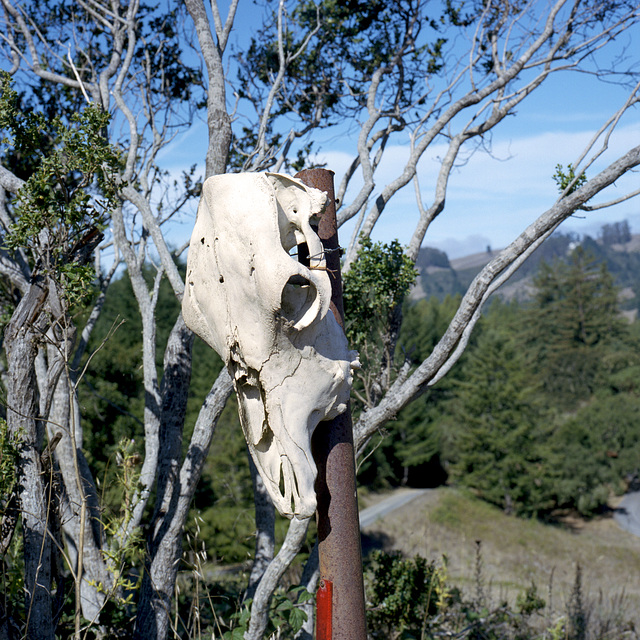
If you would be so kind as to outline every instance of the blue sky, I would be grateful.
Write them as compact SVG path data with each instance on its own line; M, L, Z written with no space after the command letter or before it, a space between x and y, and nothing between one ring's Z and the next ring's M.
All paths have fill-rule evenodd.
M589 94L594 98L586 103L576 105L575 96L586 79L566 76L551 82L530 102L524 102L515 116L494 130L492 153L476 152L463 167L454 170L450 180L446 209L430 228L424 244L446 251L451 258L485 250L488 244L495 249L504 247L556 201L558 194L556 185L552 178L556 165L573 163L604 121L624 103L627 91L606 84L603 91ZM417 216L413 188L409 186L392 200L374 232L374 238L380 240L396 237L405 244L409 241ZM580 213L563 224L560 229L595 236L603 223L628 219L634 232L640 233L640 197L598 212ZM609 162L640 142L640 114L637 109L623 119L610 142L608 151L595 166L601 170ZM424 201L428 203L439 167L438 158L444 151L444 146L435 144L425 155L420 164L419 178ZM333 149L327 149L320 155L335 172L338 182L350 159L350 155L336 148L337 142ZM391 177L394 169L407 154L406 148L390 147L379 174ZM634 173L622 179L603 201L615 198L640 186L640 173ZM595 167L587 176L597 173Z
M602 123L624 103L628 91L616 85L602 83L585 74L569 72L551 77L518 107L516 115L508 118L494 129L492 153L475 152L463 166L454 170L450 180L446 209L430 228L424 244L444 250L452 258L485 250L488 245L495 249L504 247L557 200L557 188L552 178L556 164L572 164ZM374 231L373 238L387 241L397 237L403 244L409 242L417 217L413 186L409 185L391 201ZM581 214L565 222L561 229L596 236L602 224L628 219L634 233L640 233L640 197L625 203L597 212ZM320 147L319 160L335 171L337 185L354 154L357 129L352 127L350 131L332 131L325 139L315 138ZM165 155L172 172L204 158L206 131L203 123L195 122L191 129L181 136ZM637 107L624 117L610 141L608 151L588 174L593 175L612 160L640 142L640 111ZM428 204L438 168L438 158L445 147L436 144L426 152L419 166L419 177L424 201ZM242 0L231 42L243 44L249 39L257 5ZM381 186L394 176L408 151L406 146L389 146L375 182ZM634 173L621 180L605 199L612 199L640 186L640 173ZM176 229L176 234L187 234L193 222L192 214L184 217L182 230ZM353 226L348 223L341 230L341 244L347 245Z

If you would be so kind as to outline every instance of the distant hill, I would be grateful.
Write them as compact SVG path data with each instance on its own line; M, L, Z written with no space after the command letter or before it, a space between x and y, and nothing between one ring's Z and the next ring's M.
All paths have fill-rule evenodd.
M511 278L495 293L508 300L515 299L522 301L530 299L533 293L533 280L542 260L551 264L556 260L564 260L579 243L593 255L597 262L605 262L620 290L621 306L626 316L635 317L640 306L640 235L628 235L623 238L624 242L613 242L605 233L598 241L587 235L581 238L575 234L556 233L538 248ZM463 294L478 273L499 251L486 251L451 260L443 251L429 247L425 247L420 250L416 265L420 274L409 297L413 300L434 296L441 300L448 295Z

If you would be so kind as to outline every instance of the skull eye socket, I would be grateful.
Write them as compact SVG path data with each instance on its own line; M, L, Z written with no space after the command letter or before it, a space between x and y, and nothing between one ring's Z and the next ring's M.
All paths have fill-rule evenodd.
M287 320L295 324L301 319L313 304L317 296L317 290L308 279L303 276L298 274L290 276L282 291L281 302L281 314Z

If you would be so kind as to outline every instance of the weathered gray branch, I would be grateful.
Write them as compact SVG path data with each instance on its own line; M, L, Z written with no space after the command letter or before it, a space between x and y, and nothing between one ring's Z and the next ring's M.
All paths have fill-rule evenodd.
M167 459L166 475L173 474L174 480L164 486L160 498L161 504L167 505L167 510L154 519L154 531L152 541L152 558L144 577L137 612L135 639L142 640L150 637L162 639L167 637L176 576L182 551L182 537L190 504L207 455L218 419L232 390L232 383L225 367L219 375L200 410L185 459L176 478L176 454Z
M397 176L386 184L375 198L359 229L362 234L369 236L390 199L417 175L419 161L433 142L443 136L450 140L449 151L445 163L449 169L448 174L441 170L436 186L434 201L427 207L423 207L421 219L412 239L410 253L414 256L430 223L443 209L446 193L448 176L462 147L462 143L473 138L482 137L504 119L523 100L534 91L552 74L572 67L588 51L594 51L616 34L622 32L638 20L638 8L631 10L614 23L596 33L583 34L576 27L578 4L574 5L569 16L559 17L566 4L565 0L558 0L549 9L540 32L527 31L509 48L505 43L500 52L495 46L497 34L503 28L508 39L514 32L513 27L527 18L530 7L506 21L502 27L492 23L490 32L484 33L483 27L477 30L474 39L476 49L472 48L466 68L470 79L470 87L466 92L461 89L465 70L454 75L444 90L436 97L435 102L442 100L437 118L433 121L425 115L412 134L412 146L409 158ZM363 185L351 204L342 208L338 215L339 224L362 212L374 190L373 174L362 161L368 161L366 140L372 130L368 121L362 128L358 148L358 162L362 164ZM480 81L474 79L474 70L480 59L481 44L487 37L494 60L493 77L489 74ZM371 84L368 106L369 118L375 117L376 78L374 73ZM360 246L355 242L350 246L345 259L344 270L347 271ZM522 80L525 71L535 73L509 95L506 90L516 78ZM580 22L584 23L593 18L593 8L581 7ZM472 108L478 109L463 126L457 125L461 117ZM457 126L459 131L448 131Z
M16 176L6 168L0 165L0 186L5 189L11 193L16 193L25 185L25 181L20 178Z
M258 585L274 556L275 548L275 509L262 478L259 473L250 455L249 456L249 464L254 493L255 518L256 528L256 537L254 559L249 578L248 586L244 594L245 599L253 599Z
M30 287L14 312L5 332L5 345L9 375L7 393L7 421L9 432L20 444L19 474L17 488L22 524L24 547L24 580L26 623L26 638L53 640L54 634L51 593L52 587L52 533L50 527L50 497L47 490L40 457L44 433L43 426L39 418L38 390L35 372L35 363L39 333L47 327L41 325L48 291L46 285L37 279Z
M225 74L222 62L223 49L222 44L227 42L221 39L218 45L214 42L207 12L203 0L185 0L186 7L193 20L201 51L207 71L208 79L207 108L207 121L209 133L209 140L206 161L206 177L217 174L224 173L226 169L231 139L231 121L227 112L226 99ZM235 14L231 10L225 26L225 31L230 31Z
M430 355L421 364L411 376L403 380L396 380L378 406L363 413L354 428L356 448L360 449L362 445L380 426L393 417L407 404L426 390L427 386L432 383L440 371L449 361L465 331L471 325L491 286L509 267L533 245L597 194L612 184L620 177L640 164L640 145L629 151L573 193L561 199L550 209L544 213L513 242L495 258L491 260L472 282L447 330Z
M301 521L295 518L290 523L285 539L278 553L265 571L255 592L251 608L251 616L249 626L244 636L244 640L262 640L268 621L269 605L273 594L286 570L299 552L304 541L310 520Z

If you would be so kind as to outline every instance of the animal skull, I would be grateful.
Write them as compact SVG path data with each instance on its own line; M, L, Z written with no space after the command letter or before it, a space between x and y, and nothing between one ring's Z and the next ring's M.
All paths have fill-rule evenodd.
M344 333L330 309L331 287L320 240L311 225L324 207L326 195L286 175L270 173L243 173L214 176L205 181L189 251L186 285L182 308L185 323L222 356L230 372L238 396L240 419L248 446L276 508L286 517L309 518L317 507L314 486L317 469L311 453L311 437L319 421L336 417L346 409L352 380L352 369L358 366L357 353L349 350ZM305 242L308 247L310 267L303 266L289 251Z

